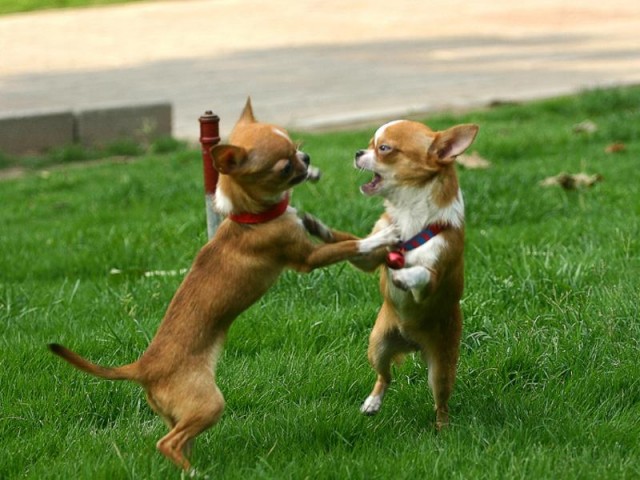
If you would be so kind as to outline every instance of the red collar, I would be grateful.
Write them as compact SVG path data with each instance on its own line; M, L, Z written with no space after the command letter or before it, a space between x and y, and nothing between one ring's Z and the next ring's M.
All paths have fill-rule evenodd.
M289 204L289 195L287 194L281 201L263 212L257 214L245 212L246 213L231 214L227 215L229 219L237 223L244 224L256 224L265 223L278 217L285 212Z

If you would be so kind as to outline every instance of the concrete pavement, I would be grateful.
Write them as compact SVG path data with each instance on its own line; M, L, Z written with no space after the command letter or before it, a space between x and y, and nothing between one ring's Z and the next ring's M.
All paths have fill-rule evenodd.
M298 129L314 129L393 118L440 109L479 106L495 100L523 100L569 93L592 87L640 83L640 2L633 0L492 0L436 2L432 0L303 0L296 2L288 0L182 0L154 1L113 6L0 16L0 116L9 112L88 108L169 101L174 107L174 135L193 140L198 136L198 117L209 108L221 117L221 132L227 134L248 95L252 96L257 117Z

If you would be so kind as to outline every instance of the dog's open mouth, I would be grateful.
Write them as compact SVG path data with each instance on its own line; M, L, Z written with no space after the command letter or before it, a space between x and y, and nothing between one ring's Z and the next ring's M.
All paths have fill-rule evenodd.
M296 185L302 182L307 179L307 173L305 170L305 173L292 178L289 183L291 186Z
M381 187L383 182L382 178L379 174L375 173L373 179L369 182L365 184L360 187L361 192L366 195L373 195L379 191Z

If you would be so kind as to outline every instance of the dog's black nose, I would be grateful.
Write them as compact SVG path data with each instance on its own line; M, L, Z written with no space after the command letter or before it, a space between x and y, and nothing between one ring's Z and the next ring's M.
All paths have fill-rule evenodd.
M305 163L305 165L309 166L311 160L310 159L309 155L303 152L300 152L301 156L301 160Z
M356 159L360 157L366 153L366 151L364 150L359 150L355 153L355 157Z

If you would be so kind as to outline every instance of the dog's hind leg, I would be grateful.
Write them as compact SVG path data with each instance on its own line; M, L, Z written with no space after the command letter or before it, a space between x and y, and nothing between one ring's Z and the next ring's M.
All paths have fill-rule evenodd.
M159 415L170 430L173 429L176 423L175 419L168 415L163 411L161 410L160 406L154 397L151 391L145 389L146 393L146 398L149 405L152 409L155 412Z
M224 409L224 398L215 383L212 388L188 390L188 401L178 406L176 414L177 422L170 432L158 441L157 446L158 450L178 466L186 470L190 469L190 463L187 457L190 452L193 441L198 434L215 424L220 418Z
M395 325L395 315L385 302L381 309L369 339L368 356L370 364L377 374L377 379L371 392L362 404L360 412L366 415L374 415L380 410L385 393L392 380L391 369L393 362L407 352L413 351L417 348L405 340Z
M461 332L461 313L459 307L455 309L447 328L438 334L442 337L428 342L422 352L422 356L428 366L428 381L434 397L436 417L435 427L438 431L449 424L449 410L448 403L452 393L455 381Z

